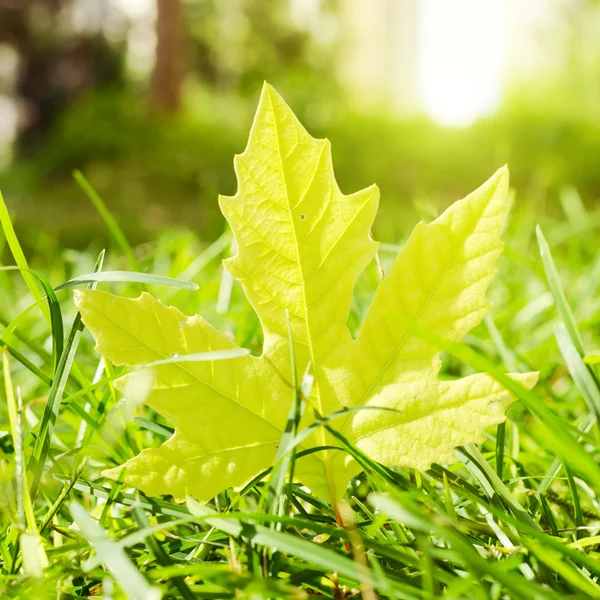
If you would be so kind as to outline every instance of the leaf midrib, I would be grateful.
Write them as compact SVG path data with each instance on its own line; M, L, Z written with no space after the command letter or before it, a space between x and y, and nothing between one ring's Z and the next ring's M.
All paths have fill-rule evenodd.
M309 353L313 371L316 375L317 371L312 335L310 327L306 296L306 288L302 268L298 237L293 217L292 210L284 167L279 134L279 123L275 111L272 93L268 94L273 116L277 155L286 199L286 206L288 210L295 248L298 268L300 276L302 295L302 302L304 310L305 324L308 342ZM315 377L317 402L320 414L322 411L321 392L318 379L319 378ZM324 446L326 439L325 430L321 428L320 435ZM320 153L315 166L315 174L319 167L321 155ZM308 192L308 188L303 195L303 199ZM296 369L297 365L291 365L291 368ZM292 339L289 343L293 343Z

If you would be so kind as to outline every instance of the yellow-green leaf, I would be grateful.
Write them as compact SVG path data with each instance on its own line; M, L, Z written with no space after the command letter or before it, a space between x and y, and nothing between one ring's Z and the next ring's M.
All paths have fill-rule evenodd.
M246 151L234 160L240 189L234 197L220 197L220 207L233 229L239 252L225 264L241 284L265 331L263 354L209 362L176 362L151 366L153 381L146 403L173 423L175 434L158 449L147 449L127 463L126 481L150 495L170 494L179 499L191 495L205 501L226 487L239 487L273 464L293 395L286 312L290 319L298 374L309 368L315 380L301 427L314 420L312 406L323 416L347 407L369 407L332 420L330 424L373 458L387 465L426 469L433 462L451 462L455 446L482 440L485 428L503 421L512 396L499 384L483 373L455 381L439 381L440 358L437 349L411 334L406 322L415 322L451 340L458 340L483 319L490 307L485 295L502 248L500 232L507 208L508 172L504 167L474 193L454 205L432 224L418 225L378 291L356 341L346 327L355 280L375 255L377 245L368 235L378 207L378 190L374 186L348 196L341 193L334 178L329 141L312 139L274 89L265 84ZM116 365L141 366L178 355L231 349L237 347L199 316L188 317L145 294L136 299L119 298L102 292L85 290L76 293L76 301L86 326L96 338L98 351ZM298 480L332 500L340 496L359 467L345 451L329 449L299 459L294 472ZM339 446L337 439L321 428L305 439L301 450L317 446ZM512 375L528 387L535 385L536 374Z

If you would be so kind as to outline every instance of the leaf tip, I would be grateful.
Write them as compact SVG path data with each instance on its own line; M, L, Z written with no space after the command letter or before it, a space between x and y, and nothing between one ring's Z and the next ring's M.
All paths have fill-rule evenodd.
M281 110L288 117L297 122L298 126L303 127L290 107L279 92L270 84L265 81L263 86L255 119L255 124L261 120L260 115L270 112L277 113Z
M280 98L279 94L272 85L265 80L263 84L261 95L266 96L268 95Z
M285 103L281 96L272 85L265 81L262 88L258 105L257 116L265 110L269 111L275 106Z
M496 188L501 190L503 194L508 194L510 179L510 173L507 164L505 164L497 170L493 176L491 181L496 184Z

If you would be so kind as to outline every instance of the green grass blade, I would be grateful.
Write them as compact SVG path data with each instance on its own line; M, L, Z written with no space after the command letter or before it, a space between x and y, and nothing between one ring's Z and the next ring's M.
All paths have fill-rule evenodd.
M570 222L576 224L586 219L586 209L578 190L572 185L562 186L559 192L559 198L563 211Z
M116 283L138 283L190 290L196 290L200 288L196 283L179 279L145 273L129 271L104 271L76 276L68 281L56 287L54 291L59 291L68 288L84 284L105 282Z
M55 373L64 347L64 335L62 314L59 302L54 290L48 280L43 276L37 272L28 268L24 268L17 266L8 266L6 267L0 267L0 271L8 271L15 270L23 273L27 272L35 280L41 285L46 295L50 317L52 337L53 350L52 354L53 358L53 369Z
M99 521L100 526L104 528L112 507L119 492L122 487L126 472L126 469L123 469L119 474L118 479L114 480L108 496L106 501L103 506Z
M242 523L236 520L223 518L212 509L193 500L188 498L187 506L192 514L204 517L210 525L234 537L243 536L254 544L265 546L304 560L315 568L324 572L338 573L358 583L368 579L376 589L393 590L393 597L411 599L421 597L418 589L399 584L390 578L382 581L374 573L370 572L358 563L329 549L296 536L264 527Z
M27 470L25 465L23 449L22 404L19 388L15 399L7 351L3 349L3 369L10 428L15 450L15 474L17 493L17 505L21 529L19 544L21 551L21 560L25 574L30 576L41 577L43 570L49 565L43 548L37 525L28 485ZM13 571L19 566L18 557L11 561Z
M64 484L55 501L45 514L42 522L40 526L40 534L43 533L50 524L52 520L64 504L68 496L81 475L86 465L84 462L72 475Z
M514 354L508 347L490 315L486 315L484 322L495 345L499 355L502 361L509 372L517 372L518 370ZM505 445L506 423L504 422L497 425L496 446L496 471L500 479L503 479L504 457Z
M88 181L80 171L77 170L73 172L73 176L82 189L94 206L106 224L112 236L127 258L133 271L140 271L139 265L132 249L117 221L110 212L103 201Z
M211 351L207 352L187 354L175 356L165 359L163 359L137 367L137 369L145 369L167 364L190 362L202 362L233 359L250 355L250 350L242 348L234 348L234 349Z
M33 473L33 479L31 489L31 495L35 498L45 465L46 458L49 450L54 426L58 416L64 392L78 346L80 338L84 328L81 315L77 313L67 339L64 351L60 359L56 374L51 387L39 427L30 463L30 469ZM101 253L96 265L96 269L101 270L105 253Z
M141 427L158 435L166 439L170 438L174 432L174 428L168 428L153 421L144 418L138 417L134 417L132 421Z
M72 517L79 527L83 536L95 550L101 560L106 566L127 596L131 600L158 600L161 596L160 591L150 586L119 545L111 540L100 526L79 503L72 502L69 506Z
M574 514L573 514L575 525L578 529L576 532L576 538L579 539L582 537L582 533L581 529L584 525L582 510L579 495L574 477L568 464L564 462L564 467L573 504Z
M595 415L598 422L600 422L600 390L597 382L591 372L589 367L583 361L580 354L576 348L566 327L563 323L556 324L554 330L557 343L560 351L566 363L572 377L580 391L591 413Z
M295 448L292 443L297 434L299 422L304 411L304 403L298 385L293 337L289 317L289 313L286 309L286 315L291 365L291 402L285 429L281 437L280 442L273 469L269 480L267 496L267 512L279 515L286 513L289 508L289 496L283 493L286 475L290 474L290 486L293 479L293 470L295 458Z
M0 221L7 241L12 254L18 267L22 268L22 275L34 299L38 301L42 299L42 295L37 286L34 278L29 271L29 266L15 232L5 202L0 192ZM49 322L50 317L48 312L45 308L45 305L41 305L42 312Z
M219 314L225 314L229 310L234 282L233 276L226 268L222 267L221 279L217 301L216 312ZM237 244L235 238L232 237L230 247L230 254L233 255L237 252Z
M158 564L164 567L172 566L173 562L167 555L161 545L153 534L150 534L143 539L147 545L149 550L153 553L157 560ZM185 582L184 577L173 577L172 582L177 589L184 600L195 600L196 596L191 591ZM146 528L150 525L143 509L138 506L134 506L132 513L140 528Z
M495 459L496 473L501 480L503 479L504 461L505 446L506 430L506 422L498 424L496 436Z
M514 354L507 345L490 315L487 315L484 320L486 326L494 344L502 361L509 372L517 372L519 371L516 358Z
M503 501L513 512L516 517L534 527L538 527L537 523L529 516L527 512L510 491L494 470L490 466L478 449L474 444L469 444L465 446L466 454L460 450L457 451L476 464L482 476L485 477L491 486L494 494L497 494Z
M560 318L564 323L571 339L581 357L585 355L584 345L575 319L570 307L566 299L562 285L548 244L540 227L536 226L536 232L540 253L549 286L555 302Z
M533 515L537 510L538 506L537 502L544 494L552 482L558 475L562 468L563 464L559 458L555 459L546 473L542 478L533 498L530 505L530 510ZM579 424L578 429L584 433L588 432L596 421L595 416L589 415Z
M10 370L10 365L6 348L3 349L3 367L5 390L10 431L13 441L13 446L15 450L15 476L17 480L17 507L20 524L24 529L26 525L25 518L24 494L28 492L24 489L23 480L23 469L22 436L17 407Z
M231 233L228 231L224 233L201 253L198 257L182 271L177 276L178 279L189 281L194 280L198 275L206 267L214 260L221 255L231 242ZM169 301L176 296L177 292L167 292L165 296L165 300Z
M53 381L39 427L33 452L30 463L30 467L34 474L31 491L34 498L37 493L51 441L53 431L59 412L62 399L71 368L83 329L83 324L79 315L77 315L68 337L64 352L59 363L55 379Z
M496 580L517 598L529 598L533 600L540 598L558 598L555 594L529 582L523 578L515 575L482 558L471 544L452 526L450 521L433 519L422 513L415 504L404 494L401 501L384 494L371 494L370 501L377 509L393 519L407 524L412 528L428 533L432 532L448 541L456 554L468 567L470 572L481 578L487 576Z
M553 536L559 537L558 527L553 513L551 508L548 503L544 495L543 494L539 496L541 506Z
M145 509L154 513L179 518L191 515L185 507L173 503L158 499L138 498L131 494L120 492L115 497L114 502L123 506L133 506L137 503ZM110 495L110 490L97 484L79 479L73 486L76 490L102 500L107 500ZM68 477L56 474L53 475L55 479L62 482L69 481Z
M557 573L561 578L568 582L576 597L583 598L600 598L600 587L585 574L576 568L559 553L549 549L543 544L537 541L526 541L525 545L529 551L537 557L540 562Z
M52 378L45 373L20 352L8 344L6 341L2 340L2 344L13 357L33 374L37 377L48 386L52 386Z

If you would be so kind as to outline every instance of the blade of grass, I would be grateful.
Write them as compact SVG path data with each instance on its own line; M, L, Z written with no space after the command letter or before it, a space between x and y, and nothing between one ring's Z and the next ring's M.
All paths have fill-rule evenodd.
M84 284L105 282L116 283L126 282L131 283L138 283L190 290L196 290L200 288L196 283L179 279L139 272L127 271L103 271L76 276L68 281L56 287L54 291L59 291L68 288Z
M44 532L63 505L71 491L81 475L86 465L85 461L79 467L65 483L62 487L60 492L55 501L45 514L42 522L40 526L40 534Z
M230 272L226 268L222 267L221 281L218 294L216 310L217 314L225 314L229 309L233 287L234 279ZM230 255L234 255L237 250L237 244L235 238L232 237L230 247Z
M541 506L553 536L558 537L560 536L554 515L551 508L548 503L543 493L540 497Z
M159 565L166 567L173 565L173 561L168 556L156 538L153 534L149 534L144 540L148 548L155 556ZM177 589L184 600L195 600L196 597L187 585L183 577L172 577L171 580L173 584ZM148 528L150 524L144 511L139 505L133 507L132 513L140 528Z
M87 419L82 419L78 431L75 443L76 447L81 447L86 435L88 424ZM102 378L105 368L105 363L104 358L101 358L96 368L91 385L97 384ZM94 394L89 394L88 399L84 406L84 413L90 413L92 406L92 401L89 399L95 399ZM63 398L61 404L66 405L70 405L72 398Z
M5 389L11 434L15 451L16 468L15 473L17 480L17 501L19 514L22 526L26 527L32 532L37 532L37 529L30 496L26 483L26 469L23 460L23 456L21 411L17 403L14 392L10 370L10 365L6 348L3 350L3 369L5 384Z
M115 499L122 487L126 472L126 469L122 469L119 474L116 480L114 480L108 496L103 506L101 515L99 521L100 526L104 528L111 509L115 502Z
M132 600L152 600L159 599L161 595L159 590L150 586L119 545L111 540L97 522L87 512L79 503L72 502L69 506L72 517L79 527L83 536L95 550L101 560L106 566L127 596Z
M30 340L27 336L20 332L16 327L15 323L18 323L18 319L35 307L34 303L18 315L17 319L10 321L4 318L0 317L0 323L4 328L4 330L0 336L0 339L5 340L11 343L13 339L25 345L33 352L46 362L51 363L52 359L51 353L46 351L43 347Z
M304 403L298 385L293 337L289 317L289 313L286 309L286 319L287 323L291 366L292 401L291 400L286 426L281 438L273 469L270 478L267 491L267 512L278 515L286 514L289 509L289 495L283 493L286 475L290 474L290 486L293 479L293 467L295 459L295 447L289 448L290 444L296 436L300 419L304 410Z
M52 378L45 373L34 364L22 354L7 343L6 341L2 340L1 344L15 359L47 385L50 386L52 385Z
M384 590L388 593L392 591L395 598L412 599L422 596L420 590L400 584L389 577L383 581L374 573L348 558L322 546L292 535L261 526L256 526L231 519L224 519L212 509L199 503L192 499L188 499L187 506L192 514L205 517L208 523L214 527L234 537L243 537L255 544L268 547L297 557L318 569L324 572L339 573L358 583L366 579L370 581L376 589Z
M564 540L558 539L546 534L539 529L519 520L503 508L500 508L489 503L481 502L489 512L493 514L497 519L505 523L525 535L521 535L519 539L521 545L527 546L530 539L538 541L544 546L563 554L570 564L577 565L581 569L585 569L596 576L600 576L600 565L596 559L589 556L564 544ZM418 500L422 503L428 506L433 506L430 499L425 496L421 496Z
M33 270L16 266L8 266L4 267L0 267L0 271L14 271L26 272L39 282L45 292L49 310L53 349L52 353L53 361L53 371L56 372L59 360L62 354L64 345L64 336L62 314L59 302L54 290L49 282L44 276Z
M510 573L481 557L469 542L454 528L449 520L427 518L404 493L401 501L384 494L372 494L369 498L370 502L379 510L393 519L407 524L411 527L428 534L431 532L448 541L453 549L468 568L470 572L481 578L488 576L497 581L513 594L514 598L529 598L533 600L540 598L558 598L555 594Z
M581 357L585 355L584 345L576 322L573 314L565 296L563 289L550 249L541 229L538 224L536 228L536 233L541 257L548 283L556 305L557 310L568 331L570 337Z
M563 210L569 221L576 224L585 219L586 215L586 210L578 190L573 185L566 185L561 188L559 192L559 199Z
M568 583L575 594L575 597L596 598L600 598L600 588L589 576L574 568L570 561L565 561L564 557L557 552L548 548L537 540L535 541L526 541L524 544L532 554L534 554L542 564L554 571Z
M168 428L164 426L144 418L134 417L133 422L141 427L158 435L162 437L167 439L171 437L174 432L174 428Z
M537 523L531 518L527 512L514 496L485 459L477 447L473 444L467 444L464 450L459 449L457 452L476 464L480 473L489 483L493 490L512 511L515 517L527 523L533 527L538 527Z
M551 483L555 479L562 468L563 464L560 459L556 458L546 473L542 478L530 505L530 511L534 516L538 508L538 501L546 491ZM596 421L595 417L593 415L589 415L579 424L578 429L586 434Z
M506 432L506 422L498 424L496 435L495 458L496 472L501 481L503 479L504 461L505 442Z
M33 473L33 479L31 487L31 495L35 498L44 468L56 420L58 416L65 388L78 346L80 338L84 328L81 315L77 313L67 339L64 352L61 356L56 374L51 387L39 427L32 455L30 461L30 469ZM96 264L97 271L102 268L104 253L101 254ZM91 283L90 287L95 286Z
M118 223L108 209L103 201L88 181L80 171L74 170L73 175L76 181L92 203L104 221L108 228L110 233L127 258L133 271L141 271L132 249Z
M559 349L566 363L570 373L581 393L591 413L595 415L597 422L600 422L600 391L596 380L592 374L589 367L584 363L574 344L566 326L562 323L557 323L554 328L555 336Z
M123 506L132 506L138 503L147 510L155 514L161 514L174 517L185 517L190 515L186 508L176 504L161 500L144 498L140 500L131 494L119 492L115 498L114 502ZM107 500L110 494L110 490L97 484L86 481L80 479L72 486L77 490L83 493L103 500ZM54 478L59 481L69 481L68 477L54 473Z
M214 242L199 255L190 265L180 272L177 278L183 280L193 280L210 262L219 257L231 242L231 235L229 231L226 231ZM169 302L178 292L174 291L166 294L165 299Z
M234 348L234 349L211 351L207 352L187 354L174 356L166 359L163 359L137 367L137 370L150 368L162 365L169 364L187 362L210 362L220 360L227 360L246 356L250 354L250 350L242 348Z
M515 358L513 352L509 349L492 319L491 315L487 315L484 321L487 327L489 333L497 349L499 355L502 361L509 372L517 372L518 370ZM496 442L496 471L500 479L503 479L504 457L505 445L506 423L504 422L497 425Z
M24 572L28 575L40 577L44 569L48 566L48 562L37 527L33 506L27 482L27 470L24 463L23 449L22 412L22 402L19 388L17 391L17 400L15 399L7 351L4 347L3 354L3 368L5 383L5 388L11 433L15 450L15 473L17 492L17 502L19 518L22 531L19 540L19 544ZM11 567L14 573L20 564L15 553L11 562Z
M30 292L36 301L40 301L43 298L37 286L34 278L29 271L29 266L15 232L5 202L0 192L0 222L10 249L17 266L23 269L22 274L25 281ZM50 322L50 316L44 304L39 304L45 318Z
M576 539L580 539L582 537L583 533L580 528L584 526L583 516L581 506L579 495L575 481L569 465L565 461L564 467L573 504L574 513L573 516L576 528L578 528L576 532Z

